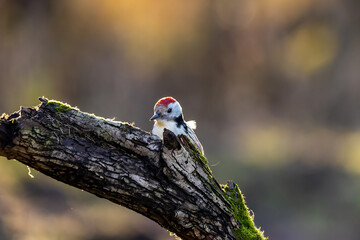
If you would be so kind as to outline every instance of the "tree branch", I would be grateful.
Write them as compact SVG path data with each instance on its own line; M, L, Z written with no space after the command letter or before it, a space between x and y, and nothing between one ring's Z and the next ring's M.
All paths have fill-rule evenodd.
M254 224L239 188L232 182L222 186L214 179L205 157L183 136L177 137L170 131L164 131L164 142L159 138L126 123L109 120L86 113L61 102L40 98L41 104L33 108L23 108L9 116L4 113L0 119L0 155L11 159L15 159L53 178L129 208L151 219L183 239L264 239L263 234Z

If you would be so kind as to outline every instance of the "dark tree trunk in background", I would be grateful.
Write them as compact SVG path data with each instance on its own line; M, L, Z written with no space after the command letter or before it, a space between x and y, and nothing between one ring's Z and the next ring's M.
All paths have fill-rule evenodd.
M227 185L219 185L213 176L205 158L183 136L177 137L170 131L164 131L164 142L159 138L126 123L109 120L85 113L60 102L40 98L41 104L33 108L24 108L10 115L3 114L0 120L0 155L17 160L53 178L131 209L151 219L183 239L264 239L263 234L255 227L238 186L230 181Z

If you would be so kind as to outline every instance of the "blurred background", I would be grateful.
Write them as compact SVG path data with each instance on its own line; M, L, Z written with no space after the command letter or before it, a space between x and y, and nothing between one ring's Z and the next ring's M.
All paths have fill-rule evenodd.
M192 1L151 1L25 0L0 0L0 112L12 113L22 106L39 105L38 97L42 96L67 102L85 111L101 116L134 123L142 129L150 131L153 125L149 121L154 103L161 97L171 95L181 102L186 120L196 119L198 123L197 135L203 144L215 176L221 184L231 179L238 183L246 198L249 208L255 212L255 224L261 227L270 238L280 240L358 239L360 232L360 53L360 2L350 0L288 1L284 0ZM33 170L34 179L28 175L28 169L15 161L0 158L0 240L87 239L159 240L172 239L167 231L144 217L112 203L53 180Z

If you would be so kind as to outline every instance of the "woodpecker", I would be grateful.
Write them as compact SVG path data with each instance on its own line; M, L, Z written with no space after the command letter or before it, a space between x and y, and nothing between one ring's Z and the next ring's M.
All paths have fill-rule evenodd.
M173 132L176 136L183 135L187 136L190 141L197 147L200 152L204 155L204 151L202 145L198 139L194 131L196 128L196 121L185 121L183 116L182 109L178 101L177 101L172 97L164 97L157 101L154 107L154 115L150 119L150 121L154 120L155 122L151 133L158 136L163 139L163 132L165 128Z

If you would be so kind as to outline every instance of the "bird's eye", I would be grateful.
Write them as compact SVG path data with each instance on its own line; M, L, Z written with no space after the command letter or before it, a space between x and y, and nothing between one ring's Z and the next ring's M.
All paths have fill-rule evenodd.
M167 112L170 113L172 112L172 108L169 108Z

